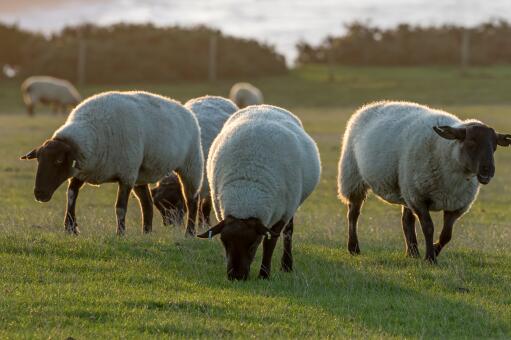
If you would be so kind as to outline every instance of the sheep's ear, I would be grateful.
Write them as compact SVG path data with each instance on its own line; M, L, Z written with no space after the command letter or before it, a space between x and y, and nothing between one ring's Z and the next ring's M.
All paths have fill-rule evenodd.
M457 140L462 141L465 139L466 133L466 129L464 128L456 128L449 126L434 126L433 129L435 132L443 138L451 140Z
M20 157L20 160L29 160L37 158L37 149L35 149Z
M207 231L201 234L199 234L195 237L202 238L206 238L210 239L221 232L225 225L225 221L221 221L216 225L212 227Z
M509 134L503 134L497 133L497 143L498 145L507 147L508 146L511 144L511 135Z

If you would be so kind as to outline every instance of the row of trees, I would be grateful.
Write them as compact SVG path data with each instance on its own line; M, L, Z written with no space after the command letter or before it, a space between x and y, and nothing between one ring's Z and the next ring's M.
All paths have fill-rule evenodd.
M191 28L169 27L157 27L153 25L118 24L110 26L83 25L74 27L68 27L50 37L22 30L17 26L0 25L0 65L7 64L18 67L22 75L47 74L76 81L80 73L79 69L84 67L87 82L98 83L114 83L148 81L160 82L178 80L200 80L207 79L212 65L212 57L216 75L221 78L239 78L282 73L286 72L286 64L283 56L276 53L272 47L253 40L230 37L209 28L201 26ZM212 38L215 40L214 56L210 45Z
M327 63L351 65L426 65L459 64L462 59L471 64L478 65L507 64L511 63L511 25L505 21L500 20L484 23L472 28L450 25L435 27L425 27L402 24L392 29L381 29L364 23L356 22L346 25L346 33L340 36L330 36L317 46L313 46L304 42L298 44L298 63L302 64L311 63Z

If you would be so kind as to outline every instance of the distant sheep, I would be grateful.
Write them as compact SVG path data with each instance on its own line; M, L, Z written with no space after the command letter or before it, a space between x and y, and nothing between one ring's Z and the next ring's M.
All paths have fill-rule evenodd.
M65 80L47 76L34 76L28 78L22 83L21 88L22 96L29 115L34 115L34 106L39 103L41 104L52 105L55 113L60 110L65 114L69 108L72 108L79 104L81 97L75 87L69 82Z
M263 104L264 100L263 101L263 96L260 90L254 86L248 83L236 83L231 88L229 96L232 101L241 109L251 105L258 105Z
M407 256L419 257L415 229L415 220L417 215L425 236L426 250L426 259L431 262L436 262L436 258L442 249L451 239L453 225L457 219L469 210L477 195L481 184L487 184L494 175L495 169L493 154L498 145L507 147L511 142L511 135L498 134L491 128L476 120L463 121L448 113L412 103L402 102L378 102L361 108L349 120L344 136L339 166L338 189L341 200L348 205L349 236L348 249L353 255L360 252L356 231L358 217L368 189L387 202L402 205L402 224L405 237ZM429 211L444 211L444 226L437 243L433 243L434 226Z
M282 230L284 234L284 252L282 258L282 271L292 271L292 249L293 217L300 204L312 193L320 179L320 158L316 144L304 130L300 120L288 111L271 105L260 105L246 108L237 112L227 121L211 147L207 164L207 175L210 187L214 210L219 223L198 237L205 238L220 234L227 255L227 274L229 279L247 279L256 250L263 238L263 258L259 276L267 279L270 274L272 255L278 238Z
M125 233L125 218L129 196L132 188L140 202L143 213L143 232L150 232L152 228L153 206L148 184L157 182L172 170L178 175L183 187L183 193L187 200L189 220L187 234L194 234L194 225L197 201L203 175L203 157L198 123L194 115L179 103L164 97L144 92L106 92L87 99L72 112L65 124L56 131L51 139L21 158L24 159L38 159L38 165L34 193L37 200L43 202L49 201L55 191L65 180L70 178L67 195L68 199L65 221L65 227L68 232L78 233L75 212L76 199L80 189L84 183L97 184L117 182L119 187L116 201L117 233L121 235Z
M185 104L185 107L192 111L195 115L198 121L201 132L201 143L206 163L211 144L222 128L225 122L239 108L231 101L222 97L212 96L205 96L198 98L192 99ZM155 206L159 209L165 224L179 223L184 215L184 209L185 207L181 193L180 182L175 174L171 174L160 181L156 187L151 190ZM201 223L210 224L211 200L208 182L204 179L200 195L199 216Z

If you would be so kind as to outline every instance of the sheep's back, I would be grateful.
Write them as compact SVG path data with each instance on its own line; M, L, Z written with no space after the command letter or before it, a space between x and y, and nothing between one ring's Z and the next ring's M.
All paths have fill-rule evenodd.
M27 79L22 85L22 90L38 98L42 98L48 100L54 100L65 104L69 103L70 104L80 100L80 96L72 84L65 80L44 76L35 76Z
M435 144L439 137L433 130L433 126L442 125L455 125L460 123L459 119L448 113L412 103L390 102L381 102L364 107L355 113L348 124L347 137L345 141L352 150L361 176L366 184L379 196L392 203L404 203L401 193L401 189L403 173L407 172L411 163L427 165L431 160Z
M211 148L207 169L217 218L222 219L229 215L239 218L255 217L260 219L264 225L270 226L282 219L287 222L294 214L299 205L313 190L319 179L319 161L315 144L295 120L296 118L281 119L281 113L277 112L271 121L267 114L253 115L255 108L248 108L235 114L237 118L231 117ZM310 174L314 170L318 174Z
M177 102L160 96L142 92L108 92L89 98L77 107L70 115L65 125L54 134L76 139L77 144L85 146L86 157L90 172L94 172L95 181L100 183L109 177L118 176L127 181L134 181L138 184L153 183L160 179L179 164L183 163L190 147L199 141L199 135L198 125L192 113Z

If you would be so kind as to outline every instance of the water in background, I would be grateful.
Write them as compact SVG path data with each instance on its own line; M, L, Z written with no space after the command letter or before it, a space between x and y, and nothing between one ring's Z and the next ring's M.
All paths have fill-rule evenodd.
M327 34L341 34L344 29L343 24L356 20L360 20L382 27L390 27L403 22L415 24L432 25L451 23L466 25L475 25L483 21L499 18L511 21L511 0L444 0L440 1L424 0L222 0L23 0L0 0L0 22L18 23L22 27L42 31L49 33L65 26L85 22L100 24L109 24L122 21L141 23L152 22L158 25L192 25L203 24L217 28L228 34L262 40L276 46L291 64L296 55L295 44L302 39L310 43L319 43Z

